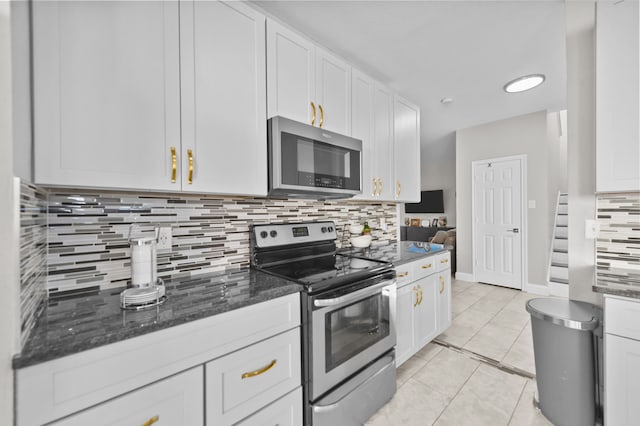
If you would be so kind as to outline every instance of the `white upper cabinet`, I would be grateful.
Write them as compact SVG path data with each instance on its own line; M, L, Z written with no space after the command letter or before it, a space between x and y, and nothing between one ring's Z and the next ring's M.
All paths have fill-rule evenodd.
M252 195L266 195L267 190L265 47L265 16L239 2L180 2L181 36L182 141L181 162L183 191Z
M408 101L396 95L394 99L394 143L395 197L396 201L420 202L420 115L419 108Z
M272 20L267 19L267 65L268 117L279 115L298 121L311 124L312 116L316 117L317 111L312 111L311 102L314 102L315 94L315 47L311 42Z
M385 87L375 83L374 89L373 104L374 119L373 142L373 154L372 171L375 199L385 200L390 201L395 200L395 186L393 177L394 151L393 108L393 93Z
M349 135L351 134L351 67L345 62L326 51L320 48L316 48L316 101L320 116L318 126L339 133Z
M279 115L347 135L351 135L351 68L349 64L274 21L267 20L267 69L268 117Z
M179 14L177 1L149 2L40 2L33 2L34 135L35 183L55 185L151 189L156 190L180 190L180 181L171 182L172 162L171 147L180 150Z
M638 0L628 0L620 2L597 1L596 60L596 192L629 191L640 191L639 78L639 21Z
M362 194L355 197L357 199L375 199L374 184L373 164L375 160L373 144L373 106L374 82L371 78L357 70L353 68L352 73L352 100L351 125L353 137L362 140Z

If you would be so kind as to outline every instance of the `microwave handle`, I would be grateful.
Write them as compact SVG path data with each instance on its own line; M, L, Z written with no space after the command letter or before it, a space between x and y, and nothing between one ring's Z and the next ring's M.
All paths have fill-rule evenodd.
M314 307L321 307L334 306L365 297L378 293L381 288L389 286L395 284L395 279L391 281L385 281L369 287L364 288L340 297L324 299L318 299L314 300Z

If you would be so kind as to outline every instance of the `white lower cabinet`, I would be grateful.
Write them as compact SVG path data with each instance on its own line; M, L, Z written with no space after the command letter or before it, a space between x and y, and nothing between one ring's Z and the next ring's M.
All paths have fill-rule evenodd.
M302 425L303 418L302 401L302 386L293 391L246 419L237 424L241 426L298 426Z
M276 398L296 388L301 382L300 331L296 328L206 364L206 401L207 425L232 424L272 402Z
M396 267L398 288L397 299L396 329L397 333L396 358L396 364L398 367L451 325L451 283L450 268L444 269L438 272L438 265L448 265L449 251L438 255L432 256Z
M637 403L640 399L640 301L629 299L607 297L605 299L605 314L604 325L605 329L604 342L604 381L605 402L604 407L605 424L612 426L628 426L640 424L640 405Z
M160 426L185 425L195 426L204 424L204 390L202 378L204 368L200 366L160 381L53 423L56 426L83 426L88 424L109 426L148 425L152 424Z

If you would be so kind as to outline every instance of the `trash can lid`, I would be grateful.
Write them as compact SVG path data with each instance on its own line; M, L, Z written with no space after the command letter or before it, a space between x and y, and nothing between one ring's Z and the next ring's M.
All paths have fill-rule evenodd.
M556 298L536 298L528 301L526 305L526 309L533 317L569 328L588 331L593 330L597 328L602 317L602 310L595 305L585 302Z

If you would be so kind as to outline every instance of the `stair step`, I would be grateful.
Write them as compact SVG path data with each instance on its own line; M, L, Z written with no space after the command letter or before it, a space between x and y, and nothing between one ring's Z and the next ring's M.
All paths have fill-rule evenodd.
M568 215L558 215L556 218L556 225L558 226L562 226L567 227L568 225Z
M568 279L568 268L566 267L552 266L551 267L550 275L552 280L559 279L569 280Z
M563 284L569 284L569 283L568 279L552 278L549 280L554 283Z
M552 254L552 264L568 265L568 253L564 252L555 252L555 250Z
M567 239L568 237L568 227L556 226L554 236L554 238L558 239Z
M568 252L568 240L564 239L554 239L553 242L553 249L554 251L563 252Z
M558 214L568 215L568 205L559 205L558 208Z
M559 198L558 199L559 204L564 204L564 205L568 204L568 194L560 194Z
M562 263L552 262L551 266L553 267L568 268L568 264L564 263Z

